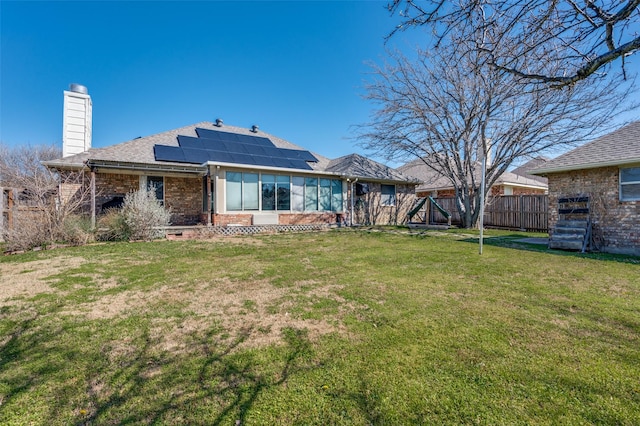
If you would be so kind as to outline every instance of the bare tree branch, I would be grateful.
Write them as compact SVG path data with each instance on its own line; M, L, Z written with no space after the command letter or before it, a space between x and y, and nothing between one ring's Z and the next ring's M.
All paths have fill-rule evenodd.
M431 28L435 38L433 45L437 47L442 45L451 34L465 34L468 41L475 41L477 49L493 52L493 65L503 70L533 82L558 88L574 84L591 76L598 71L606 69L615 59L620 59L622 74L626 77L624 66L624 56L640 50L640 0L585 0L583 4L575 0L460 0L452 3L439 0L393 0L387 5L390 13L400 16L401 22L387 37L391 37L399 31L420 26ZM479 31L490 31L494 43L490 45L474 40ZM564 72L558 74L549 72L549 63Z
M390 52L390 62L374 68L374 79L367 88L367 98L376 105L371 122L361 127L360 142L365 148L394 161L406 161L418 158L435 173L447 179L455 190L458 208L464 226L473 226L477 221L480 204L480 159L482 155L492 158L486 174L486 192L513 163L523 157L534 157L583 142L608 129L613 115L619 110L625 96L616 90L618 81L584 80L562 90L525 90L520 77L489 65L486 53L463 46L466 42L461 39L435 50L419 51L417 60L410 60L399 52ZM455 54L462 51L467 52L462 57Z

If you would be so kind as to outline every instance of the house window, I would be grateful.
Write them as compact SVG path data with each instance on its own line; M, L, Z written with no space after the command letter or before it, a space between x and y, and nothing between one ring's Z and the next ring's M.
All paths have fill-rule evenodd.
M633 201L640 200L640 167L635 167L631 168L626 168L620 169L620 201Z
M396 202L396 198L395 185L381 184L381 206L394 206Z
M162 203L164 203L164 178L161 176L147 176L147 190L151 191L155 191L156 198Z
M262 211L277 210L290 210L291 203L290 188L290 177L288 176L262 174Z
M331 211L331 179L320 179L320 187L319 206L319 210L324 211Z
M342 181L338 179L333 179L331 182L331 190L332 196L331 203L333 211L343 211L343 200Z
M226 172L226 211L250 210L277 211L343 211L343 203L342 180L334 179L267 174L232 172Z
M226 172L226 209L229 211L233 211L242 210L242 173L236 172Z
M291 210L296 211L303 211L304 207L305 199L304 200L305 179L302 177L293 176L291 183Z
M276 176L276 202L277 210L290 210L291 206L290 201L290 176Z
M226 172L226 208L228 211L251 210L258 210L259 206L259 181L257 173Z
M304 211L318 211L318 178L305 178L305 198Z

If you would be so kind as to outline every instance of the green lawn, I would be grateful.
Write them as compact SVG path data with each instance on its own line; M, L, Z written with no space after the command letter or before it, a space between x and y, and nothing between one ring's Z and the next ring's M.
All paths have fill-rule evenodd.
M542 247L516 243L523 234L487 230L483 256L478 255L477 239L460 231L408 234L397 228L380 232L340 230L318 233L273 235L200 241L104 244L0 257L0 425L138 424L269 425L277 424L332 425L469 424L589 424L640 425L640 258L551 252Z

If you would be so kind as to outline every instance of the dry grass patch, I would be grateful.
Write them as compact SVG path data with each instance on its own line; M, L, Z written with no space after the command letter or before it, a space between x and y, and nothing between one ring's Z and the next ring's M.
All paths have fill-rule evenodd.
M48 277L79 266L88 262L83 257L58 257L51 259L38 260L22 263L0 263L0 303L5 304L15 304L17 298L30 298L43 293L51 293L55 291L47 281Z

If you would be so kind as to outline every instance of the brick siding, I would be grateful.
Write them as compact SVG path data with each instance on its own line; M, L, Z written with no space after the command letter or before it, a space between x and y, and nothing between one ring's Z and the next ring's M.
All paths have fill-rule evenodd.
M590 196L594 238L601 251L640 255L640 201L619 201L619 167L606 167L601 168L549 174L549 228L551 233L558 220L558 198L563 197L581 195Z
M102 173L96 173L95 179L96 193L96 210L98 214L101 213L101 206L115 197L124 197L127 193L139 190L139 181L140 177L137 175L122 174Z
M193 178L187 177L165 177L164 186L165 200L165 204L170 210L172 214L171 219L172 224L177 225L194 225L200 222L203 204L202 185L202 177L197 177Z

